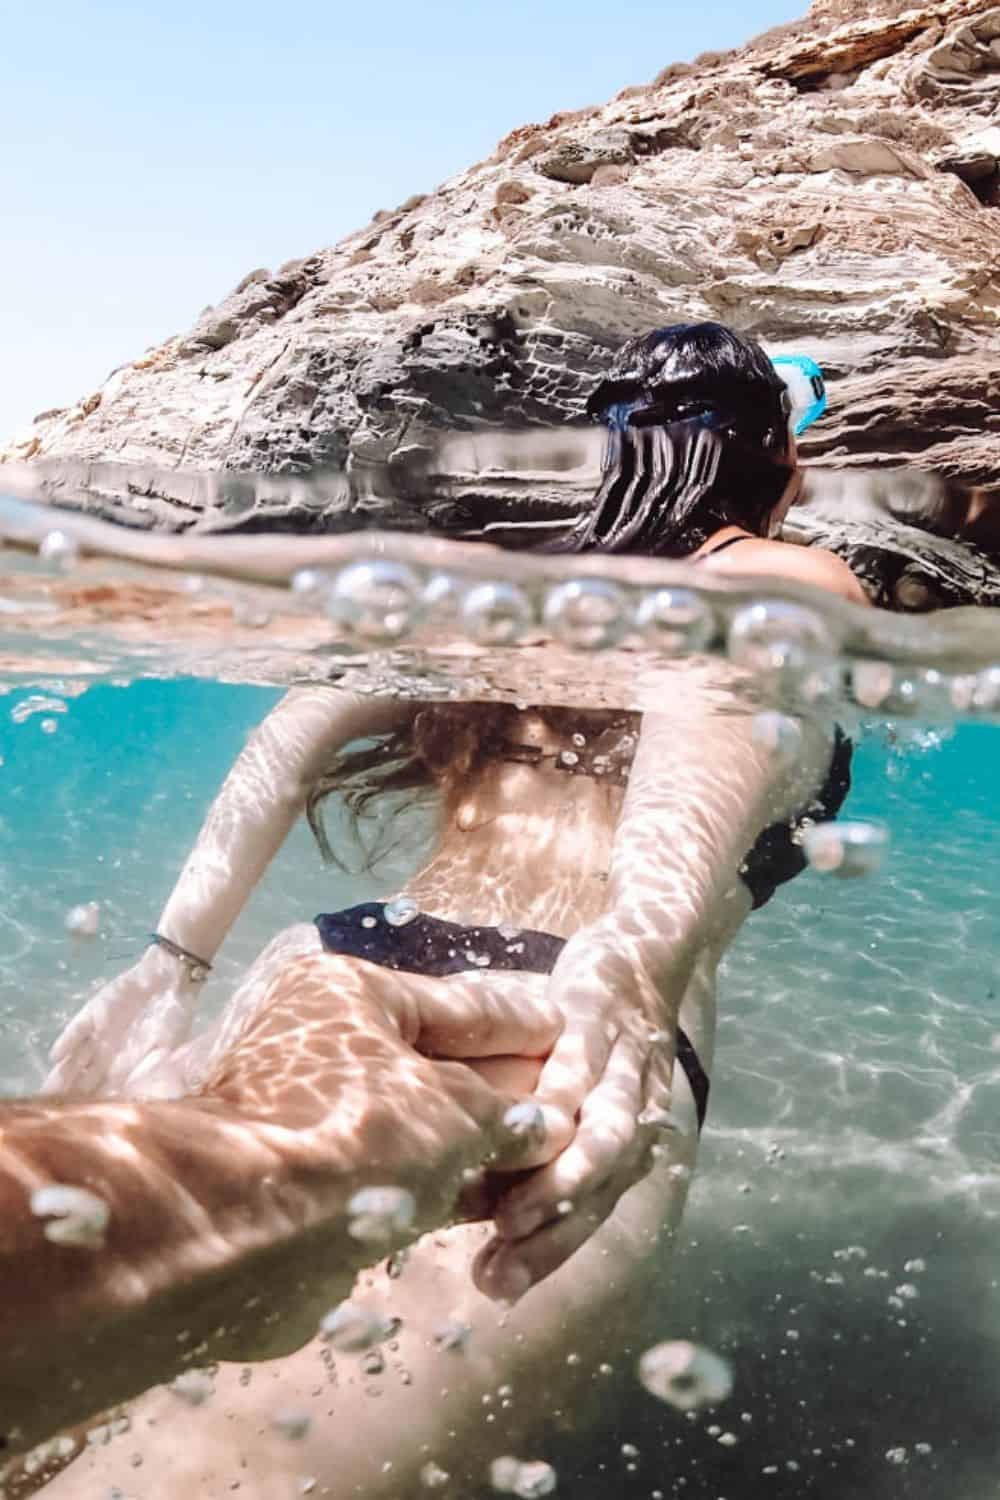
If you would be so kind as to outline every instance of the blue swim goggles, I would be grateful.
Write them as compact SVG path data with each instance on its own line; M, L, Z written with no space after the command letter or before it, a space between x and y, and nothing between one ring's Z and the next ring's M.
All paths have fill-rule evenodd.
M790 430L797 438L826 411L827 405L824 377L818 364L809 356L797 354L771 356L771 364L785 388L783 404ZM625 432L630 425L645 425L668 419L659 414L655 400L644 394L637 399L616 399L604 404L607 396L636 382L604 382L588 403L588 414L598 416L614 431ZM697 391L693 391L678 410L687 415L695 415L703 405L705 421L710 420L714 410L711 397L700 404ZM713 420L720 420L716 411Z
M771 356L771 362L785 386L789 401L789 427L797 438L827 410L827 403L825 383L820 367L809 356L793 354Z

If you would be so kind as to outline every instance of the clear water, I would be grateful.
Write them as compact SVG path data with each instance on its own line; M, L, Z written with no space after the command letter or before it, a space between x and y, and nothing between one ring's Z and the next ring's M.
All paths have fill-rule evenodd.
M1000 1272L995 1251L1000 1201L1000 1016L996 955L1000 852L1000 728L995 723L947 722L869 720L861 738L846 815L883 818L892 829L892 853L881 874L851 883L804 874L749 921L724 962L711 1117L681 1238L672 1299L672 1330L728 1355L736 1368L737 1388L725 1408L690 1419L650 1401L624 1373L612 1380L597 1423L553 1422L543 1452L560 1474L560 1494L578 1496L676 1494L694 1500L749 1500L762 1494L817 1497L984 1497L996 1493L996 1421L1000 1389ZM9 670L0 711L0 1090L29 1093L42 1076L46 1047L100 977L118 972L136 957L227 768L279 690L182 676L134 680L127 661L113 652L93 678ZM276 929L384 889L385 872L368 882L322 867L304 828L296 829L230 938L207 997L215 1005ZM101 933L92 944L73 940L63 928L67 908L92 899L102 903ZM18 712L37 693L64 700L66 712Z

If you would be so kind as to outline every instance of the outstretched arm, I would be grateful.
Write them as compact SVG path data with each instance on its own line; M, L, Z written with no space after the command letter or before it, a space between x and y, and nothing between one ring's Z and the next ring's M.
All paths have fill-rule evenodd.
M413 709L404 702L344 693L321 684L292 688L251 735L213 803L195 845L162 912L157 930L193 954L211 962L263 873L277 853L302 809L310 787L340 748L354 740L390 730Z
M507 1120L513 1097L458 1061L472 1049L478 1058L545 1055L558 1033L561 1019L539 990L512 979L489 988L404 980L375 994L362 976L322 953L301 958L275 976L253 1024L197 1097L175 1101L32 1100L0 1103L0 1282L17 1293L0 1298L0 1460L182 1371L218 1360L270 1359L313 1338L323 1314L349 1293L356 1271L454 1217L464 1172L498 1156L512 1168L530 1157L531 1146ZM364 1187L396 1190L399 1207L367 1204L368 1224L359 1224L353 1194Z
M160 917L157 931L171 944L209 965L302 809L310 786L340 748L358 738L387 731L413 710L405 702L349 694L321 684L292 688L249 738L212 805L197 840ZM99 990L60 1035L52 1051L53 1067L44 1086L47 1092L119 1090L145 1061L151 1065L187 1037L196 1006L200 979L197 966L161 946L152 946L130 970Z
M549 994L565 1013L566 1026L541 1075L538 1096L546 1105L580 1121L575 1139L555 1161L507 1191L496 1213L499 1236L480 1284L495 1295L507 1295L526 1275L538 1280L582 1243L649 1164L648 1148L669 1118L671 1078L680 1006L701 955L721 949L749 910L749 897L736 876L740 863L762 829L802 805L822 778L830 753L829 737L820 726L802 723L802 746L793 766L767 751L753 737L753 709L741 708L724 666L686 663L663 675L658 696L670 709L645 714L614 844L606 913L569 940L553 972ZM576 1210L560 1222L558 1204L567 1202Z

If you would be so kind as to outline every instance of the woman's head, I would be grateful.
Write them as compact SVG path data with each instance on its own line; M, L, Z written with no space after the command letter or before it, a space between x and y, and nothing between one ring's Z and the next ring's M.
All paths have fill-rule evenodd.
M788 430L789 400L785 385L762 348L722 325L707 322L671 325L625 343L588 403L588 415L604 421L609 429L602 484L588 513L576 524L566 550L626 551L669 556L685 556L723 526L736 525L765 536L797 470L795 447Z

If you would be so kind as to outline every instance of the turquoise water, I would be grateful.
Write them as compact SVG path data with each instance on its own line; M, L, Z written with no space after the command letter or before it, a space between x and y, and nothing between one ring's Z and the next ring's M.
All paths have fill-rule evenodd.
M739 1385L725 1411L691 1422L622 1390L613 1433L551 1439L563 1495L649 1495L653 1487L702 1500L737 1500L769 1493L849 1500L872 1495L984 1497L995 1494L995 1414L1000 1395L1000 1296L996 1244L1000 1198L1000 1028L995 953L1000 882L1000 729L971 724L944 731L872 725L858 749L849 814L883 818L892 830L893 850L881 875L851 883L806 874L750 920L725 962L721 991L721 1026L709 1129L684 1232L675 1306L677 1336L690 1333L733 1358ZM220 780L276 692L191 681L142 681L65 697L66 710L15 718L37 688L0 696L0 1083L6 1094L30 1089L40 1079L45 1048L97 979L120 971L139 954ZM277 928L364 895L385 882L324 869L303 827L292 836L232 936L209 990L213 1002ZM66 910L91 899L102 903L101 933L92 944L73 940L63 928ZM639 1459L620 1455L623 1439L639 1448Z

